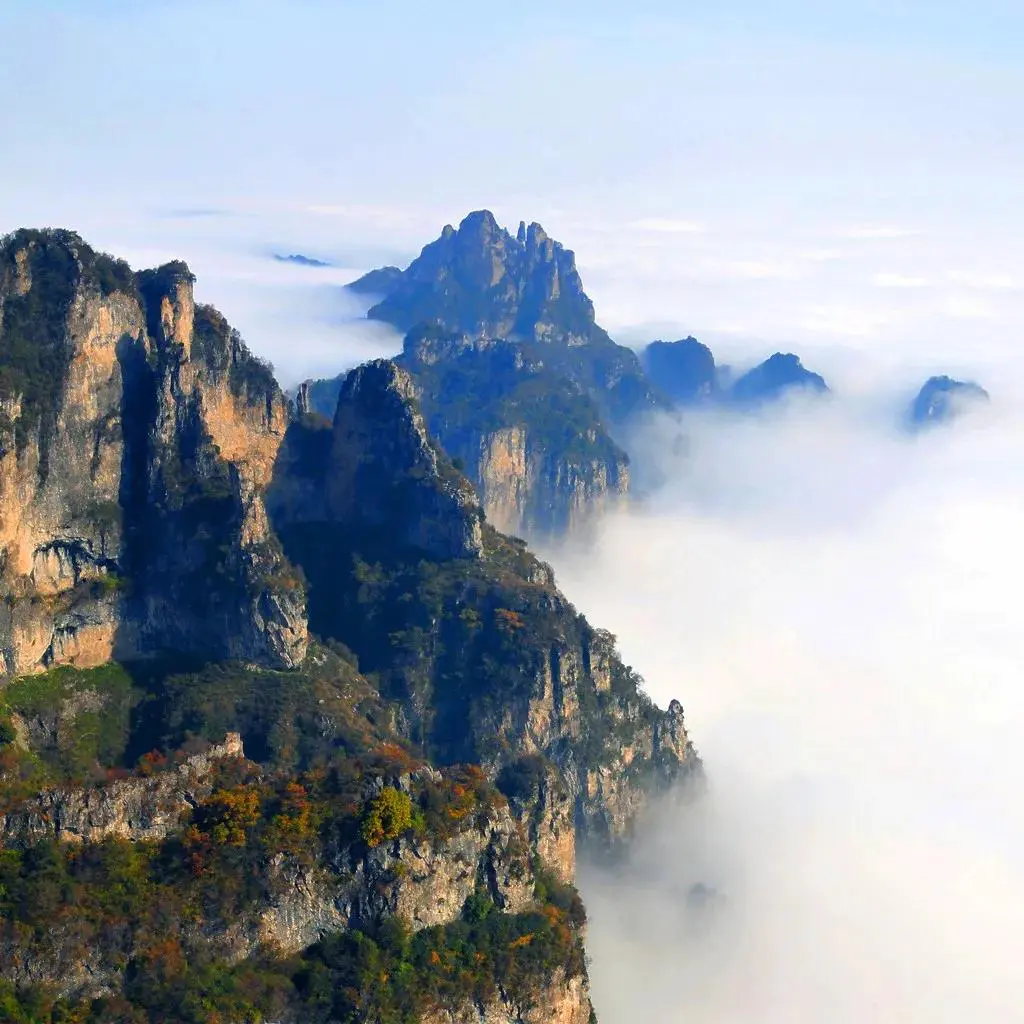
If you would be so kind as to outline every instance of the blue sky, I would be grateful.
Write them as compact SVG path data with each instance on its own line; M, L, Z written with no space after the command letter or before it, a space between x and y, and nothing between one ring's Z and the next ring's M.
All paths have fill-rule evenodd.
M6 229L25 222L74 225L98 244L139 258L182 254L208 275L224 272L226 255L279 245L325 252L354 270L383 258L406 259L447 222L485 205L509 223L535 218L575 250L602 320L626 338L685 328L740 352L766 344L819 345L841 363L846 338L867 338L917 351L925 336L956 357L966 329L984 328L987 344L1005 344L1019 328L1016 272L1024 247L1024 139L1017 106L1024 91L1024 12L1019 4L854 0L845 4L611 2L486 5L450 0L428 4L189 0L6 0L0 13L0 134L7 153L0 172L0 221ZM241 301L232 314L258 346L276 345ZM188 211L220 212L221 217L182 217Z

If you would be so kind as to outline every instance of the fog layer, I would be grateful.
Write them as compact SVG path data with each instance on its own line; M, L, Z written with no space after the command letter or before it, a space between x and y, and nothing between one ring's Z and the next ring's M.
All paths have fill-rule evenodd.
M562 585L593 621L614 627L626 658L642 672L656 701L680 698L708 772L709 794L697 804L660 807L622 870L583 868L582 885L593 923L588 938L596 1006L604 1024L639 1022L896 1022L1010 1021L1024 1018L1018 976L1024 929L1024 804L1021 800L1024 642L1019 593L1024 573L1024 417L1024 396L1008 366L994 407L916 439L898 431L898 396L799 403L752 420L694 417L682 425L652 424L641 449L666 481L642 509L604 521L594 550L552 552ZM691 885L713 886L717 899L694 900ZM680 428L687 444L670 443Z

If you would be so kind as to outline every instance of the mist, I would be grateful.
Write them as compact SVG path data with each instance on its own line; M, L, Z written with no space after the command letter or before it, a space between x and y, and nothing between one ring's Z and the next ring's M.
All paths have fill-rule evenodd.
M640 507L602 521L592 549L548 551L562 586L593 622L613 628L625 659L645 675L648 693L661 704L679 697L709 778L704 798L661 805L644 824L627 864L613 870L583 863L580 878L591 921L588 937L595 1005L604 1024L635 1022L943 1022L1020 1020L1019 955L1024 946L1024 812L1020 748L1024 727L1024 632L1020 627L1024 505L1024 389L1018 369L1008 364L993 381L993 405L915 438L900 430L899 415L913 391L917 367L894 379L888 361L872 387L867 369L839 382L832 400L794 402L752 418L704 415L652 423L633 442L640 464L662 483ZM709 887L711 899L694 899L696 884Z

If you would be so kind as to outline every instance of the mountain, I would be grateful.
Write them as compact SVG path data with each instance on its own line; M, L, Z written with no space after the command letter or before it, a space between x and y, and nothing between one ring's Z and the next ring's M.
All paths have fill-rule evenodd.
M947 376L933 376L926 381L911 404L907 414L908 422L912 429L920 429L950 421L972 406L990 401L988 392L976 383L956 380Z
M730 402L741 407L754 407L777 400L785 395L800 391L823 394L830 390L821 376L806 369L796 355L775 353L766 360L736 379L729 389L727 397Z
M19 674L60 664L95 665L114 657L139 657L171 649L201 656L238 658L278 667L294 667L306 654L306 627L302 586L269 528L262 500L287 423L287 408L269 367L255 359L219 313L193 302L193 277L183 262L135 275L123 264L97 254L73 233L20 231L0 244L0 542L3 546L0 582L7 599L0 609L0 648L6 673Z
M404 271L391 267L372 272L349 286L357 292L382 296L367 314L407 332L399 363L413 375L430 430L474 482L489 519L506 531L531 537L556 536L575 528L588 516L624 501L629 488L629 461L614 435L633 417L669 404L648 382L635 352L615 343L595 321L593 304L583 289L572 252L548 237L539 224L521 225L516 236L501 228L488 210L468 214L457 230L449 225ZM340 382L310 382L307 393L313 407L328 412Z
M659 407L659 400L645 378L635 352L617 344L596 324L593 303L584 291L572 252L547 236L540 224L521 225L515 237L498 225L492 213L484 210L470 213L455 230L450 224L403 272L390 268L374 271L348 286L358 293L379 293L383 298L369 309L368 317L390 323L404 334L421 325L435 325L454 335L535 343L544 346L544 359L548 369L575 382L592 397L603 417L613 424L647 408Z
M587 1024L591 1017L584 946L585 909L572 886L577 840L612 849L625 840L651 794L702 774L677 701L662 711L643 694L641 678L618 658L613 635L592 627L558 590L551 569L489 523L473 488L432 435L413 375L392 361L373 361L343 378L331 418L286 403L271 374L214 309L194 304L192 275L181 262L138 274L65 231L19 232L0 243L1 555L6 676L0 677L0 1012L11 1021L146 1021L514 1020Z
M279 262L283 262L305 267L316 268L325 268L333 266L330 262L325 261L302 254L274 254L274 259Z
M641 361L645 372L650 380L677 405L688 405L715 397L718 391L717 367L711 349L691 336L674 342L655 341L646 346L641 353Z

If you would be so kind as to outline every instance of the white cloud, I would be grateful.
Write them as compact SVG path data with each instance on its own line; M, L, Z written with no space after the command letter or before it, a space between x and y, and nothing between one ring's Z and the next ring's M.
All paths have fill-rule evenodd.
M1003 273L978 273L953 270L948 272L947 277L950 282L965 288L987 291L1015 291L1021 288L1021 283L1010 275Z
M942 308L945 315L959 319L995 319L998 314L992 303L983 298L975 296L962 294L956 294L950 296L944 303Z
M915 289L925 288L929 286L929 281L926 277L904 275L891 273L878 273L873 278L873 282L876 287L882 288Z
M638 231L669 234L698 234L706 231L706 227L700 222L688 220L667 218L643 218L629 223L628 227Z
M893 225L861 225L847 229L841 233L843 237L853 240L888 240L906 238L920 233L914 229Z
M806 310L799 320L800 329L815 335L819 333L833 336L866 337L877 334L884 329L900 322L906 316L902 311L858 305L850 305L837 303L829 305L815 305Z
M597 1012L605 1022L800 1024L957 1024L967 1019L1009 1023L1019 1017L1018 951L1024 947L1024 812L1019 737L1024 729L1023 642L1018 611L1024 554L1018 535L1024 511L1023 368L1008 364L993 408L914 440L896 430L897 417L925 372L905 367L906 388L879 401L798 403L756 420L688 418L686 457L671 457L673 427L652 428L649 448L670 480L641 510L605 520L594 548L584 554L552 553L562 586L593 621L611 626L656 700L681 699L708 772L710 796L687 810L667 805L635 847L631 865L614 872L590 867L581 878L591 918L588 939ZM719 888L725 901L701 911L686 896L697 881Z
M802 275L798 268L789 263L767 260L740 260L724 262L716 266L715 270L724 277L754 280L798 280Z

